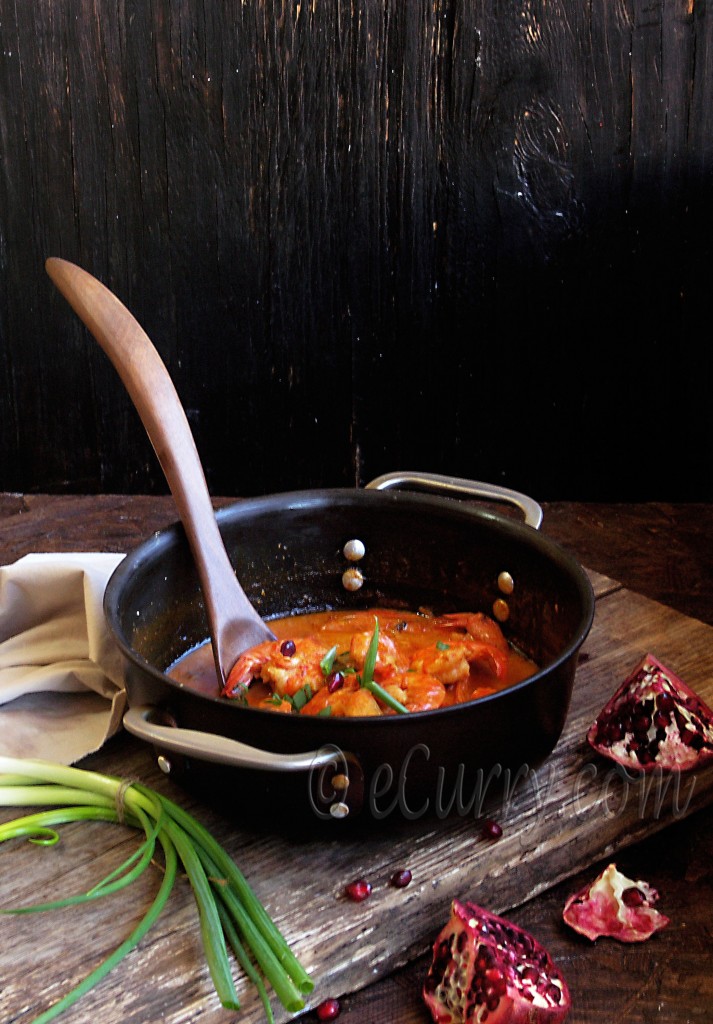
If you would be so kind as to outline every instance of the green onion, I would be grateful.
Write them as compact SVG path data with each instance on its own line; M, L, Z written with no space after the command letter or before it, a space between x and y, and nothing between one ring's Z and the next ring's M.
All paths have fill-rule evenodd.
M297 712L300 712L307 702L312 699L313 695L312 689L309 683L305 683L303 687L296 691L291 700L292 705Z
M397 712L403 714L409 714L408 709L387 691L376 682L372 681L366 688L370 690L374 696Z
M378 619L375 617L375 625L373 634L368 648L360 681L362 687L367 689L377 698L399 713L408 713L407 709L397 700L377 683L373 679L378 649L379 627Z
M338 648L335 644L324 656L320 662L320 667L323 674L327 676L331 673L337 653Z
M78 985L31 1023L47 1024L84 995L139 943L161 913L177 878L179 859L192 887L198 911L203 948L213 983L223 1007L234 1010L239 1008L228 949L257 989L269 1023L274 1022L265 984L267 980L284 1007L294 1014L304 1008L304 996L313 991L312 981L229 855L199 822L179 806L148 787L106 775L44 761L28 760L0 756L0 806L49 808L0 825L0 842L19 838L49 846L60 839L55 827L65 823L96 820L124 824L144 831L144 840L134 853L87 892L3 912L17 914L50 910L97 899L130 885L151 864L157 841L163 849L164 873L160 888L142 919L123 943Z
M379 627L378 618L374 618L374 631L366 655L361 680L361 685L369 690L373 682L373 677L375 669L378 651Z

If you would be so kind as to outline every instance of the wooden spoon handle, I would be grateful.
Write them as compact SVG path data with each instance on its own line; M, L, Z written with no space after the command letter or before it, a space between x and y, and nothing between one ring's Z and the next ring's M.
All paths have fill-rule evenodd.
M72 263L55 257L46 260L46 272L108 356L119 374L145 427L177 506L197 567L206 607L219 677L222 683L242 650L274 636L252 606L237 579L220 535L201 463L185 413L168 372L154 345L133 316L114 294L89 273Z

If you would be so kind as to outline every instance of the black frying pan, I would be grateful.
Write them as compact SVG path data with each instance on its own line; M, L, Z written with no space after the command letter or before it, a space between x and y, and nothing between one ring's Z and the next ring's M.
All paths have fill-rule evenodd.
M359 608L377 605L434 611L492 611L495 600L505 600L510 615L502 625L506 636L542 667L534 676L510 689L478 701L432 711L379 718L347 719L277 714L202 695L174 683L163 670L208 634L199 581L180 523L151 536L121 562L107 586L104 606L109 626L125 657L128 701L127 728L157 748L164 769L200 776L209 765L223 800L238 802L248 792L258 804L295 801L304 820L350 821L357 817L383 821L460 812L485 779L501 778L541 763L556 745L567 715L579 649L592 625L594 603L589 578L573 558L531 526L452 498L378 488L402 480L395 474L375 483L378 489L305 491L244 500L217 513L225 544L246 593L263 618L327 608ZM346 541L361 539L366 552L359 564L364 583L356 592L343 586ZM434 481L457 493L462 482L421 476L410 483L420 488ZM504 572L514 580L513 593L504 595L497 582ZM539 507L532 501L524 509L537 526ZM451 799L458 790L462 805Z

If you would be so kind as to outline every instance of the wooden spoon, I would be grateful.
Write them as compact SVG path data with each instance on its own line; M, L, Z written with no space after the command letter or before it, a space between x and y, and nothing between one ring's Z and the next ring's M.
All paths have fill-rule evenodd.
M53 282L107 354L120 376L139 414L153 446L178 509L196 565L205 603L220 689L240 654L251 646L276 637L253 607L237 579L220 535L201 463L185 413L166 368L153 344L133 316L112 292L83 269L63 259L48 258L45 267Z

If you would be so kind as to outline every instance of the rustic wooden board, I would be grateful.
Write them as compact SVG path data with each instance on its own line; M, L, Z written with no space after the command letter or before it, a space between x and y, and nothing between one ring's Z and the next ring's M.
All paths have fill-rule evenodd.
M238 829L227 817L184 798L232 853L316 981L314 1000L357 990L426 951L436 931L446 919L453 896L468 896L500 912L513 908L578 871L712 802L713 772L702 773L666 790L625 783L588 749L584 739L587 726L624 676L648 650L684 677L706 700L713 701L713 629L592 574L597 596L596 622L583 649L566 730L547 764L524 777L508 800L499 796L483 809L499 819L505 832L497 843L483 839L474 813L443 821L424 821L358 838L296 841L272 834ZM219 1006L203 963L191 898L184 887L177 887L168 910L136 952L70 1013L75 1024L162 1021L172 1024L221 1024L235 1018ZM0 1001L4 1019L26 1024L122 939L155 884L155 879L141 879L133 908L125 899L51 917L10 919L4 923L0 963ZM87 885L124 857L133 844L119 831L93 826L78 830L70 827L53 852L25 848L3 854L0 894L4 905L35 901L44 884L70 890ZM145 749L122 738L91 760L96 768L138 775L156 787L167 787ZM345 881L363 875L373 883L372 898L359 905L346 901L342 892ZM240 981L243 1007L240 1019L250 1024L264 1019L256 998ZM405 866L413 870L413 884L401 891L388 886L391 873ZM276 1007L278 1022L289 1018Z

